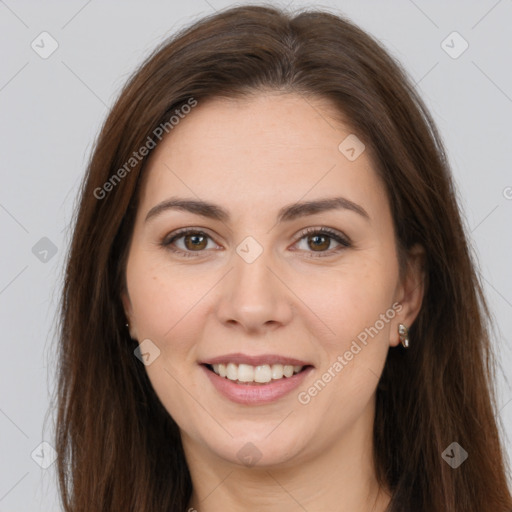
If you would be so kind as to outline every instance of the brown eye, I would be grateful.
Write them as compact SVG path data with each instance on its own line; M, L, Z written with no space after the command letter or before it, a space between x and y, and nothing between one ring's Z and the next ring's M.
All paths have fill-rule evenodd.
M298 248L307 255L314 257L328 256L336 254L347 248L351 247L351 242L348 237L339 232L326 227L322 228L310 228L303 232L301 237L298 242Z
M320 250L318 251L323 251L329 249L330 244L331 240L331 237L321 234L315 234L308 237L308 246L315 251Z
M197 233L199 234L189 234L183 237L185 247L190 250L194 251L195 250L201 250L206 248L208 240L207 241L207 236Z
M206 233L200 230L192 229L184 229L177 232L169 238L168 237L162 240L161 245L167 249L180 255L187 256L197 256L207 254L208 250L213 248L208 246L210 241L215 248L212 238Z

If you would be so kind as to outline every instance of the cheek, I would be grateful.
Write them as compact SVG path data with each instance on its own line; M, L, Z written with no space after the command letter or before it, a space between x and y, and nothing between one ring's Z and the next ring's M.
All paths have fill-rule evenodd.
M364 281L348 278L332 289L327 302L320 296L309 296L314 310L316 304L316 312L335 334L315 337L316 349L322 352L321 366L316 371L315 379L299 391L297 397L303 413L310 417L323 417L327 425L324 427L333 435L339 435L341 431L353 424L368 410L384 366L389 347L389 329L395 313L392 307L391 287L375 290L374 280Z
M398 270L392 259L388 261L382 258L372 260L368 259L367 265L361 259L357 265L348 265L345 269L330 274L328 279L317 281L316 288L302 289L311 308L334 333L317 340L324 352L324 359L315 381L310 388L302 390L301 403L318 411L318 415L329 407L334 424L341 425L349 423L360 415L373 395L385 362L389 346L389 336L391 323L397 311L392 307Z
M160 259L142 252L133 254L127 265L127 281L132 307L133 315L139 338L148 338L163 341L172 335L175 330L179 330L181 324L186 323L188 315L194 314L195 306L199 304L206 291L214 284L213 276L197 279L182 270L178 267L172 268Z
M200 324L196 321L197 315L203 314L201 298L214 283L208 284L207 279L191 279L177 268L173 269L144 252L131 254L127 267L127 282L132 308L133 321L137 328L137 335L139 342L149 339L158 347L159 355L145 368L154 390L164 406L179 424L194 423L190 411L195 411L197 404L190 397L200 396L201 390L196 388L197 382L188 378L187 371L195 360L195 344L200 337ZM183 392L185 384L187 392Z
M395 315L392 307L397 277L397 267L391 263L387 266L376 262L367 263L360 261L356 264L348 264L338 269L316 274L314 279L308 279L302 282L297 281L295 289L305 305L304 314L309 310L307 317L317 317L318 327L322 326L320 332L326 333L322 338L325 348L329 351L337 351L348 345L362 333L360 338L364 339L364 334L377 323L378 336L387 337L389 330L389 321ZM388 314L383 325L381 317Z

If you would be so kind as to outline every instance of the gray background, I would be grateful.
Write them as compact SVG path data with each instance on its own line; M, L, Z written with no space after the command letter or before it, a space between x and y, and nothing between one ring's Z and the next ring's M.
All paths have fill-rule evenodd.
M52 420L46 420L54 379L55 349L55 317L73 206L95 135L126 78L159 42L179 28L205 15L235 3L218 0L188 0L184 6L162 1L87 1L47 2L0 0L0 110L1 114L0 141L1 166L0 221L2 244L0 274L0 311L2 356L0 363L0 512L59 510L55 481L55 464L43 469L34 461L52 462L52 447L38 448L43 439L52 442ZM512 98L512 0L458 1L425 0L304 2L292 0L291 7L309 6L326 7L340 11L378 38L407 69L434 116L445 142L457 185L468 231L494 318L496 350L504 369L497 377L499 417L503 424L508 457L512 456L512 389L508 381L512 375L512 276L509 270L512 254L510 221L512 212L512 175L510 165ZM45 60L32 49L31 43L42 45L39 35L45 30L58 42L58 49ZM470 46L457 58L451 58L463 48L463 41L456 36L446 39L450 55L441 47L444 40L456 30ZM45 49L50 48L50 39L45 39Z

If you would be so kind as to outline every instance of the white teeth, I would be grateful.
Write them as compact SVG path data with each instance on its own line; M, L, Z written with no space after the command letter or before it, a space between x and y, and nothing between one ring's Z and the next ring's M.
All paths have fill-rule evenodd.
M220 376L233 381L248 383L254 382L259 383L267 383L273 380L278 380L284 377L288 378L301 371L304 367L300 366L286 365L279 364L254 366L246 364L242 364L238 365L233 363L217 364L212 365L213 371Z
M283 375L288 378L292 376L294 372L294 367L290 365L284 365L283 368Z
M254 380L254 367L246 364L242 364L238 365L238 380L242 382L253 382Z
M229 380L238 380L238 366L232 363L228 363L226 369L227 369L226 376Z
M272 380L272 376L271 367L268 365L261 365L263 366L258 366L255 368L254 375L254 381L258 383L266 383L271 381Z
M283 376L283 365L279 364L274 364L271 369L272 379L281 379Z

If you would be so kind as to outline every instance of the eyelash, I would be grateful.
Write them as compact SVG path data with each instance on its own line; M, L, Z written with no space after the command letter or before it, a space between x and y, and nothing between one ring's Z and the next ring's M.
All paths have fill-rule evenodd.
M335 253L337 253L351 246L350 240L336 231L329 228L324 227L322 228L308 228L302 232L296 243L309 236L314 235L324 235L340 244L338 248L325 251L321 251L315 254L314 250L310 256L307 256L313 258L330 256ZM161 246L173 252L186 257L197 257L200 255L193 252L200 253L206 250L196 251L184 251L180 249L173 248L172 245L175 241L188 235L193 234L205 236L211 239L210 235L199 229L189 228L184 228L174 233L171 238L166 237L161 243Z

